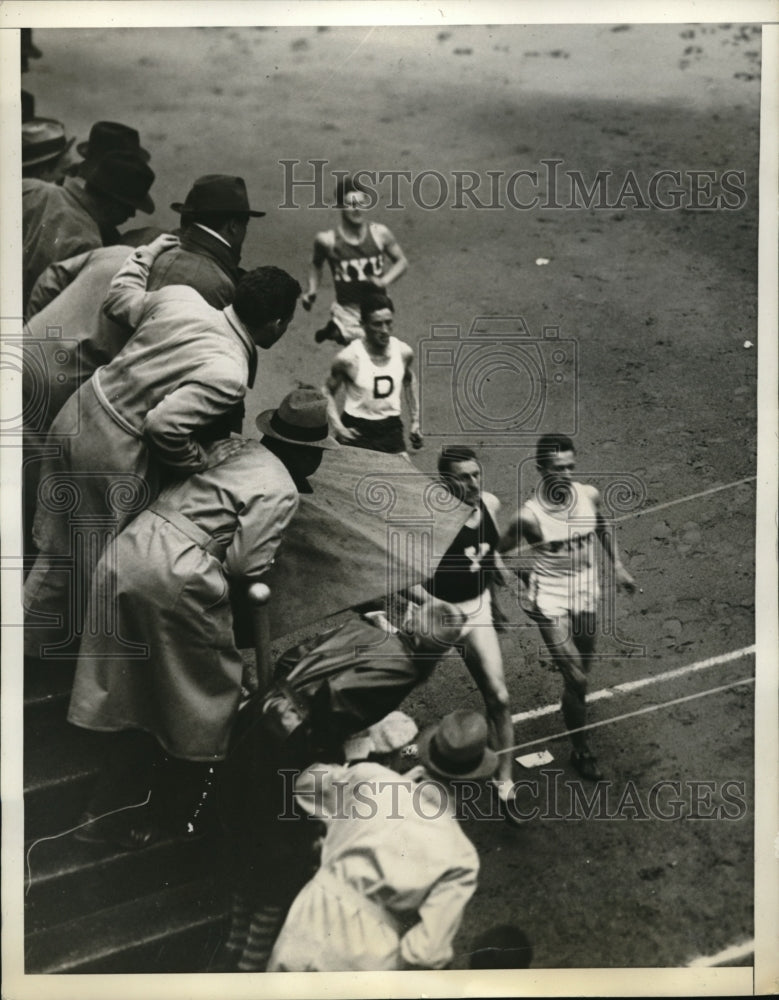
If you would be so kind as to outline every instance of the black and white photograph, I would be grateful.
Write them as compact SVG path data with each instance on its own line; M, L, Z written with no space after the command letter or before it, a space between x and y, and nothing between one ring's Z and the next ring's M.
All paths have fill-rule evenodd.
M754 995L779 992L777 740L777 11L774 3L571 5L452 3L128 3L9 3L0 8L2 168L2 608L3 998L74 998Z

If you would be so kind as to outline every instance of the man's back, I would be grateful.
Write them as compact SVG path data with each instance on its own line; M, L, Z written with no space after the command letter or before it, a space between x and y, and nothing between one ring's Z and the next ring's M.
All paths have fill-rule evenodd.
M35 179L24 179L22 183L23 231L23 297L25 306L37 279L52 262L65 259L104 245L98 224L88 210L89 197L80 182L73 178L67 178L62 186Z
M45 431L65 401L96 368L107 363L122 349L132 331L106 317L100 306L113 276L133 249L122 245L93 250L48 268L34 288L39 300L51 296L50 300L26 324L30 355L23 372L23 399L35 407L34 421L26 414L26 423L32 423L39 433ZM42 283L48 275L49 279L44 289Z
M116 357L96 374L100 391L110 406L117 410L139 431L142 418L169 393L186 384L197 385L210 394L216 392L237 402L243 397L249 374L249 345L243 343L223 313L209 306L194 289L177 285L146 294L143 309L135 333Z
M303 809L326 823L320 869L298 895L275 946L268 971L370 971L401 968L405 964L420 968L440 968L452 960L452 942L460 924L465 906L475 890L479 867L478 854L443 801L439 785L425 782L419 784L379 764L364 762L353 765L314 765L297 779L294 789ZM400 928L416 915L417 919L405 935Z
M156 259L150 274L148 289L152 291L174 284L181 284L195 288L208 304L220 310L232 302L240 275L232 249L214 236L195 226L190 226L181 233L181 246L167 251Z

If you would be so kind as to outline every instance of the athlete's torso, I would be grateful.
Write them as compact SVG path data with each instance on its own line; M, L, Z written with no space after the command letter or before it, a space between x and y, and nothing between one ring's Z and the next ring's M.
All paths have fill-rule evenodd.
M499 540L498 528L482 498L478 508L481 515L478 519L471 517L461 529L442 558L431 581L427 587L437 598L455 603L474 599L483 593L488 584L485 573L494 567L494 556ZM471 520L478 520L472 525Z
M341 305L359 305L367 289L376 289L369 279L382 275L384 268L384 258L383 249L379 242L375 224L369 224L362 242L356 244L347 242L339 226L334 231L334 241L328 252L328 260L331 270L335 289L336 299Z
M372 420L382 419L392 416L399 416L401 412L401 390L405 369L402 344L396 337L390 337L387 352L387 361L378 364L370 356L363 341L355 339L338 357L347 362L351 369L352 378L345 383L346 391L344 411L355 417Z
M572 504L557 507L540 500L536 494L525 503L523 511L532 514L541 534L541 541L532 546L535 557L534 572L540 580L574 576L594 567L595 530L597 525L597 512L593 501L594 491L592 487L577 483L572 483L573 495Z

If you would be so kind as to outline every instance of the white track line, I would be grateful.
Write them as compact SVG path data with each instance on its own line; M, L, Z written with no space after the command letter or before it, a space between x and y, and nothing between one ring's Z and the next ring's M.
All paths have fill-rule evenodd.
M637 710L614 717L588 724L581 727L552 734L526 742L517 746L497 751L498 754L513 753L522 749L565 737L575 733L588 731L641 715L679 704L709 695L722 692L738 686L755 683L754 677L740 679L731 683L661 703L649 705Z
M738 650L701 660L673 670L623 683L608 689L602 689L587 695L587 703L600 700L611 698L615 695L630 692L655 683L676 678L691 673L736 660L755 653L756 649L755 644ZM559 702L512 715L512 721L514 724L553 713L559 710Z
M687 963L687 968L702 967L711 967L721 965L726 965L730 962L742 959L755 952L755 941L753 939L740 944L730 946L717 954L712 956L703 956L695 959Z
M619 523L652 512L668 508L691 500L705 497L744 484L756 481L757 476L752 476L741 480L708 489L704 491L659 504L633 512L628 513L620 517L612 519L613 523Z

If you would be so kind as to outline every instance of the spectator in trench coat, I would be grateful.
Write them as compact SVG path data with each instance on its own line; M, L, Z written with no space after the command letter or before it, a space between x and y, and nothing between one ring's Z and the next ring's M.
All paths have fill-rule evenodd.
M140 847L163 825L184 830L184 819L166 806L185 798L188 787L197 793L204 766L224 759L241 694L243 663L234 641L229 582L258 580L269 567L298 504L298 491L311 492L306 479L317 470L323 451L339 447L329 432L324 398L314 389L300 388L287 395L276 410L263 412L257 420L263 442L235 437L218 440L206 448L206 468L163 490L153 505L138 516L106 550L93 575L88 618L100 618L94 608L110 604L114 609L113 630L83 635L68 715L73 724L100 732L140 731L151 734L164 752L179 762L192 762L192 767L169 765L161 771L175 773L178 789L152 788L152 809L141 825L135 813L130 821L94 822L83 834L90 839L112 838ZM104 757L111 761L87 811L86 821L126 802L128 782L117 775L117 743L112 739Z
M145 290L151 268L158 255L178 241L167 234L134 252L113 280L103 308L111 318L136 330L128 343L109 364L101 368L69 398L51 425L52 455L43 461L32 537L40 553L25 583L25 651L29 657L46 656L46 644L58 644L59 655L76 652L83 622L78 608L87 597L91 567L83 561L75 563L73 530L92 532L89 548L95 560L109 539L152 501L159 491L161 475L182 477L206 468L206 454L196 435L241 404L248 385L253 385L257 362L257 346L267 350L282 337L292 317L301 286L285 272L275 267L261 267L241 278L233 304L220 311L210 307L194 289L176 285L153 292ZM63 568L63 558L74 563Z

